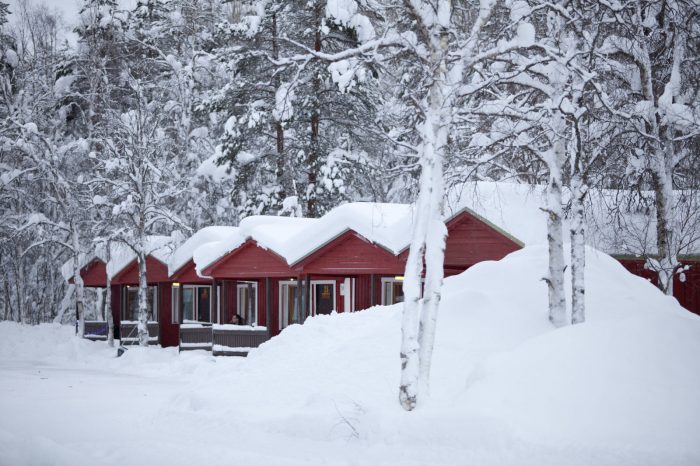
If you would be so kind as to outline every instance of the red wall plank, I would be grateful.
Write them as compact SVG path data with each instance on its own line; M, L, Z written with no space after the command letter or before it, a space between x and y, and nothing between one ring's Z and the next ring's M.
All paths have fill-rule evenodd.
M82 268L80 273L85 287L100 287L105 288L107 279L106 266L102 260L95 258ZM73 283L73 279L71 278L68 283Z
M295 275L286 262L286 261L272 251L259 247L255 241L249 240L244 244L204 270L204 274L219 279L226 279L241 278L239 279L279 276L286 276L291 277Z
M170 278L170 281L174 282L178 282L186 284L211 284L212 279L203 278L198 276L196 272L196 267L193 261L190 260L173 274Z
M405 261L380 246L369 242L352 231L349 231L330 242L303 260L293 265L299 272L314 274L339 274L344 275L360 273L384 273L395 274L402 273L405 267Z
M164 282L159 284L159 317L160 343L162 347L179 346L179 324L172 324L172 286L170 282Z
M487 260L500 260L508 254L522 248L521 246L497 230L473 216L467 212L463 212L448 223L448 236L446 241L445 260L445 267L454 270L463 270L476 263Z

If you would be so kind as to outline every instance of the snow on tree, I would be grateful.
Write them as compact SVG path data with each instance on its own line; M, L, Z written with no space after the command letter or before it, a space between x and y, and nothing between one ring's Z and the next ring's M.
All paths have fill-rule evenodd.
M95 182L104 185L108 203L113 206L111 215L119 229L117 239L133 250L138 264L139 285L138 296L138 336L140 345L148 345L147 267L146 258L151 252L148 236L159 233L169 233L176 228L186 228L183 222L169 207L177 196L183 193L185 181L177 177L170 162L169 139L161 124L163 109L153 102L146 101L143 90L144 84L129 76L127 82L135 98L132 109L124 113L113 111L107 115L111 132L110 137L105 142L104 155L99 161L103 175Z
M699 44L700 31L697 20L700 10L697 2L679 0L659 2L641 0L624 5L607 7L609 20L615 19L615 26L602 43L600 53L605 59L608 74L617 87L606 90L606 102L628 131L623 143L627 145L628 170L638 190L650 186L654 193L656 250L649 254L647 266L659 274L659 287L667 294L673 294L673 276L683 267L678 259L677 222L673 189L680 184L677 172L689 159L693 159L700 129L700 110L697 97L698 90L697 61L693 55Z

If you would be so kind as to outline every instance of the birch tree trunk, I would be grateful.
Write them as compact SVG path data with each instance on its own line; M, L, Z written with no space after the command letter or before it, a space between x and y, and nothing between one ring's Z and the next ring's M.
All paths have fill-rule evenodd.
M584 210L583 202L586 195L586 190L579 175L575 175L572 179L571 183L572 197L571 201L572 205L571 220L571 268L572 290L572 324L585 323L585 233Z
M434 60L438 63L433 76L433 83L430 90L430 104L427 120L424 125L424 138L428 143L424 155L428 153L428 160L432 159L431 184L427 187L429 192L428 213L428 221L425 244L425 263L426 269L425 294L422 304L418 341L420 350L419 365L419 395L428 396L430 372L438 312L444 275L444 263L445 241L447 230L443 220L444 183L443 178L443 151L447 144L449 126L451 115L451 94L447 81L447 66L446 62L449 34L444 30L440 37L440 49L436 51Z
M441 294L446 229L442 217L443 189L443 153L447 140L448 125L451 116L450 91L447 84L447 70L446 59L449 43L449 35L445 25L437 34L431 34L430 38L432 70L432 82L428 93L425 117L420 129L422 141L421 154L421 172L419 192L413 233L403 286L405 298L402 323L401 376L399 399L401 406L408 411L415 409L419 395L427 395L437 316ZM425 299L420 299L422 273L424 260L426 267ZM450 18L449 2L439 2L449 11L442 11L442 18Z
M659 286L664 293L673 296L673 277L680 264L673 250L674 231L673 216L673 174L677 161L674 144L674 118L666 119L666 114L681 91L681 66L685 56L686 40L685 34L672 17L680 12L674 12L670 5L664 4L662 8L661 22L658 26L662 31L648 32L638 6L635 19L639 44L639 57L638 64L642 81L642 90L645 100L654 103L654 113L647 116L644 131L650 136L652 145L655 149L651 155L650 168L653 188L655 195L657 260L648 262L652 269L658 272ZM673 56L670 76L663 89L655 88L655 75L648 43L651 39L652 32L660 33L673 38Z
M107 275L106 286L105 309L105 320L106 318L108 332L107 337L107 342L110 347L114 347L114 317L112 311L112 300L111 277L108 273ZM107 241L106 263L109 263L111 259L111 243Z
M554 130L556 139L552 147L551 155L548 160L549 178L547 189L547 224L548 258L549 264L547 277L549 304L549 321L557 327L561 327L566 324L566 305L564 287L564 273L565 269L563 235L562 182L561 169L563 160L564 148L564 141L556 136L556 132L564 127L563 119L561 115L552 117L560 121L562 125L556 125Z
M138 336L140 346L148 346L149 342L148 323L148 303L147 299L148 287L147 283L146 256L144 249L143 239L142 239L137 257L138 261L139 273L138 304Z
M72 223L71 226L71 234L73 253L73 274L75 289L76 306L78 315L78 335L81 339L84 335L85 324L84 311L84 284L81 276L80 263L80 252L79 233L76 225Z

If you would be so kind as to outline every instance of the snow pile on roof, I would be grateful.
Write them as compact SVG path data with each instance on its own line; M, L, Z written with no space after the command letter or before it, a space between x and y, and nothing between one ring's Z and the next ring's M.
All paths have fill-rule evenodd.
M366 202L352 202L334 208L317 221L312 228L300 232L296 235L291 235L285 245L285 256L291 265L348 230L352 230L371 242L379 245L396 255L410 243L410 239L413 216L413 206L405 204L374 203Z
M302 325L293 325L249 355L238 371L225 374L213 370L170 402L170 406L197 406L198 414L221 423L221 429L233 429L237 419L245 419L251 430L274 425L275 434L313 442L359 438L352 453L358 464L377 464L378 446L398 444L412 453L395 461L433 465L435 452L411 448L414 444L440 446L440 462L458 464L489 449L505 464L523 464L522 447L529 453L534 445L581 461L576 464L601 464L600 457L615 458L605 464L692 463L699 460L700 400L700 318L688 312L645 280L630 274L614 259L593 249L587 249L587 323L555 330L547 320L547 287L541 279L547 272L547 251L544 245L526 247L497 262L481 262L458 276L446 279L437 332L430 399L408 416L398 406L400 319L401 306L381 307L357 313L314 317ZM221 391L221 386L236 386L236 391ZM518 445L511 451L502 445ZM524 464L543 464L538 459Z
M106 271L109 278L113 278L133 261L136 259L136 254L132 248L122 243L112 243L112 247L110 260L107 264ZM173 242L173 238L169 236L163 236L153 235L147 237L145 249L146 254L151 256L163 263L167 264L174 247Z
M62 277L66 282L73 278L74 272L73 274L74 268L73 258L71 258L62 264L61 269L61 273ZM83 254L79 254L79 268L81 269L90 263L96 256L90 256Z
M361 202L352 202L334 208L320 219L316 219L276 216L251 216L242 220L237 234L223 240L206 244L197 248L193 254L198 273L225 255L239 247L248 239L254 240L260 247L271 250L287 261L290 266L348 230L354 231L368 240L381 246L397 255L410 241L411 224L413 219L413 207L409 205Z
M546 215L541 209L545 201L545 186L508 183L482 182L469 182L454 187L447 192L445 204L445 217L450 218L467 208L525 244L537 244L546 242Z
M289 256L294 254L294 246L289 239L299 235L305 236L308 243L315 243L315 238L316 228L320 221L320 219L274 216L250 216L242 220L240 224L241 230L246 234L248 238L255 240L261 247L271 250L284 258L289 262Z
M192 259L195 250L204 244L226 240L237 235L238 228L229 226L210 226L201 229L195 233L174 251L170 257L168 263L168 274L171 275L177 271Z
M250 216L241 221L237 230L223 239L202 245L194 250L193 259L196 265L196 272L203 277L203 270L210 265L227 254L236 249L249 239L256 241L262 247L268 249L284 257L285 243L288 236L306 228L315 223L315 219L275 216Z
M448 218L467 208L505 232L528 245L546 243L546 214L542 209L546 204L546 187L542 185L533 185L502 182L469 182L449 188L446 196L445 215ZM610 190L590 190L586 203L587 244L612 254L652 255L656 253L656 215L653 206L653 192L635 193L636 198L630 198L629 193ZM682 254L700 254L700 193L675 191L677 218L675 228L682 233L675 240L683 242ZM569 190L563 188L563 202L567 203L570 195ZM569 231L569 221L564 219L563 224L565 233Z

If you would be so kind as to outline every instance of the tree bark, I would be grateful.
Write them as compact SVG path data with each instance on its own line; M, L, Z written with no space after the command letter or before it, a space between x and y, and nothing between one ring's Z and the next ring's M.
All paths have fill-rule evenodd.
M112 311L112 293L111 278L108 273L106 283L105 312L105 320L106 318L108 332L107 337L107 342L110 347L114 347L114 317ZM111 242L107 242L106 263L108 263L111 259Z
M81 339L84 335L85 324L84 309L84 284L81 276L80 263L80 250L79 235L76 224L71 223L71 231L73 254L73 276L75 287L76 306L78 315L78 335Z
M572 290L572 324L585 323L585 233L584 210L583 202L587 193L579 176L574 176L571 183L572 197L571 244L571 268Z
M447 69L446 60L449 36L446 30L441 30L437 39L432 42L433 79L428 94L426 119L421 126L422 145L420 189L418 197L412 241L410 247L403 286L405 298L402 323L401 376L399 391L399 400L402 407L410 411L416 407L419 396L428 395L430 369L442 283L446 228L442 219L443 187L442 173L443 153L446 143L451 107L449 90L447 84ZM420 300L421 278L424 262L426 266L425 298Z
M138 298L138 332L139 344L142 346L148 346L149 342L148 323L148 304L147 299L148 287L147 283L146 256L144 252L144 246L142 242L140 246L141 249L138 254L139 279Z

